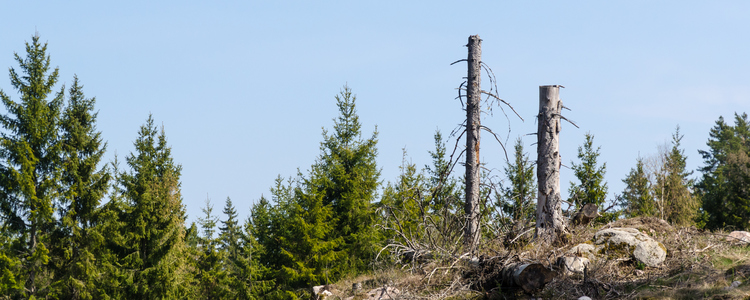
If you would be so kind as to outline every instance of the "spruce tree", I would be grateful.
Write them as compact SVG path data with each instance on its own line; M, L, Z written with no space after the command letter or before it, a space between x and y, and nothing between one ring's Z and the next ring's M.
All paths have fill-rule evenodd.
M536 180L534 176L534 166L529 160L528 154L524 152L522 140L518 138L514 146L514 161L508 163L504 169L505 173L508 178L509 184L500 186L500 194L496 205L500 207L505 214L509 216L514 223L525 223L535 219L536 205Z
M213 206L207 198L205 207L201 209L205 216L198 219L198 223L202 229L203 233L199 239L200 243L199 251L200 255L197 261L197 278L199 286L198 293L200 299L221 299L230 298L231 292L227 281L229 280L226 268L223 265L223 253L218 250L219 240L214 237L218 219L213 213Z
M389 183L384 190L381 202L378 205L384 210L385 218L381 222L388 231L384 233L390 238L405 244L420 240L423 235L423 226L419 227L423 222L426 215L429 211L429 200L425 198L424 179L422 175L417 173L415 164L406 161L406 151L404 150L400 174L396 183ZM410 241L404 241L405 238Z
M19 269L21 262L19 258L15 255L16 253L15 249L18 243L17 239L14 239L8 231L0 232L0 295L18 295L23 288L23 280L19 276Z
M280 269L280 261L278 257L279 248L278 237L282 233L275 224L276 208L263 196L251 207L251 216L246 220L243 240L245 243L245 252L243 256L247 259L249 264L243 270L244 278L250 281L249 287L251 292L247 293L247 298L254 297L271 299L272 294L279 293L279 286L276 279L277 270ZM282 180L280 176L276 180L277 187L281 185Z
M361 139L359 119L355 107L356 98L347 86L335 97L340 114L334 121L334 132L330 135L324 129L320 155L306 177L299 171L296 179L285 184L281 178L277 179L276 186L272 188L273 204L262 198L253 208L252 217L255 237L261 250L258 254L264 267L270 270L277 285L285 289L334 282L346 274L365 269L375 254L378 236L374 229L374 208L373 203L378 185L379 171L375 163L377 152L377 131L368 139ZM274 297L283 297L276 293Z
M62 169L60 207L60 220L53 236L52 258L55 272L51 295L55 298L74 299L84 299L101 298L97 286L103 272L100 268L105 256L105 237L100 233L99 206L109 187L110 174L106 168L97 169L107 145L102 141L101 132L96 131L96 120L97 114L94 110L95 98L85 98L77 77L74 77L73 85L69 90L69 99L62 121Z
M574 204L577 209L587 204L596 204L601 210L606 199L608 188L607 184L604 180L604 176L606 172L606 162L599 166L597 160L600 155L600 147L593 149L593 142L594 136L586 132L584 144L578 147L578 152L577 156L580 161L580 165L572 161L572 169L579 183L570 182L571 186L569 189L570 199ZM616 219L617 213L606 213L598 219L601 221L610 221Z
M663 202L666 220L671 223L676 225L685 226L694 225L696 220L699 206L698 200L691 193L693 182L688 176L693 173L686 170L686 157L683 149L680 149L680 144L683 136L679 133L679 125L672 137L672 148L665 158L665 176L657 179L656 196Z
M290 218L291 206L294 200L294 191L291 180L286 181L280 176L275 179L275 184L271 189L272 196L271 201L262 196L253 206L251 210L251 216L254 236L259 246L264 251L256 252L256 256L263 265L273 271L280 270L282 266L290 264L292 262L284 260L281 254L282 246L281 242L283 237L287 236L289 231L287 226L288 224L287 220Z
M365 270L369 262L375 256L377 237L374 227L374 206L380 173L375 160L377 156L377 130L368 139L361 138L361 125L356 110L356 97L347 85L335 98L340 115L334 121L333 135L324 130L320 156L313 167L309 178L302 184L307 186L304 192L316 192L320 195L305 195L311 199L320 197L323 207L331 205L331 217L335 219L332 234L328 239L333 240L341 239L343 243L340 249L345 255L345 261L341 262L343 268L353 271Z
M703 174L696 187L702 201L702 205L706 227L713 229L729 227L734 229L743 230L750 229L750 192L747 188L750 184L750 132L750 124L746 113L740 114L735 113L733 126L726 123L723 117L719 117L715 125L710 131L707 144L709 150L698 150L704 160L704 166L699 169Z
M32 37L32 43L26 43L26 58L15 53L15 58L21 69L20 75L14 68L10 69L11 86L20 93L20 102L15 102L0 89L0 97L8 114L0 115L0 123L3 127L0 142L0 208L3 218L3 229L15 240L11 256L23 258L14 279L23 282L23 298L42 297L46 292L46 288L50 285L49 262L50 234L55 227L54 205L60 190L60 166L61 144L59 140L59 127L64 95L64 88L57 93L52 92L58 78L59 69L50 70L50 58L47 54L47 43L41 45L39 35Z
M432 165L426 165L424 169L427 175L427 187L429 191L430 207L432 212L438 215L443 215L438 212L448 213L455 212L463 208L463 197L460 192L464 189L458 187L458 180L450 175L451 169L451 165L446 156L446 146L441 133L438 129L433 136L435 149L429 152L433 162ZM446 220L448 216L444 216Z
M454 237L463 235L462 223L464 219L463 209L464 201L463 193L465 188L460 186L461 182L451 175L451 163L446 156L446 146L440 131L436 131L433 137L435 149L429 152L432 159L432 165L426 165L424 169L426 176L426 180L425 187L427 191L426 196L429 202L429 209L431 213L431 219L436 232L435 236L443 238L444 246L452 245Z
M244 227L239 223L238 214L231 199L227 197L223 211L226 220L221 222L219 241L219 248L222 254L223 260L223 267L226 271L227 275L226 285L229 289L229 297L241 299L250 299L254 298L264 291L264 281L266 273L261 271L258 266L254 251L257 247L257 242L255 241L250 217Z
M219 228L220 232L219 239L219 246L223 251L227 253L227 258L229 262L233 262L240 258L242 250L242 229L238 221L238 214L233 204L231 199L227 197L224 208L222 212L226 216L226 220L221 222L222 226Z
M652 191L647 175L644 169L644 164L643 159L639 157L637 160L636 167L631 169L628 175L623 181L626 185L626 186L622 194L622 198L625 204L625 213L630 217L647 216L653 216L657 215L657 208L653 198Z
M334 229L336 224L333 218L333 206L324 204L324 192L317 189L318 185L307 182L294 188L294 199L286 208L286 224L278 227L285 229L278 237L280 241L280 256L283 263L277 275L281 283L293 288L299 288L311 285L329 284L338 280L348 269L342 263L342 238L337 238Z
M131 170L120 174L119 179L127 205L122 221L124 225L122 229L125 237L120 262L127 272L126 281L121 284L125 288L124 297L134 299L179 298L180 288L185 288L183 275L180 271L184 263L185 245L185 230L184 226L185 214L180 192L180 180L181 166L173 161L164 130L158 131L153 120L150 115L145 125L141 126L138 137L134 144L136 150L126 157L126 161Z

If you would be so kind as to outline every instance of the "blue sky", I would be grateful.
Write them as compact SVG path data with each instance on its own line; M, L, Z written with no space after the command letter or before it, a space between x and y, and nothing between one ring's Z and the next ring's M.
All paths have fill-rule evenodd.
M70 84L77 73L87 96L97 98L98 126L108 144L106 160L127 155L149 113L164 126L176 161L183 165L182 193L191 221L197 217L208 195L218 213L229 195L244 218L251 204L269 189L277 175L293 176L299 167L304 173L318 156L322 128L331 128L337 113L334 97L346 83L358 97L358 110L366 137L376 128L379 132L379 162L384 182L395 180L405 147L411 161L419 166L431 163L427 151L433 149L433 134L437 128L447 135L465 117L455 92L466 73L465 64L449 65L465 57L467 36L477 34L483 39L483 59L497 75L499 95L513 105L526 121L497 112L482 121L511 142L520 135L533 159L535 155L534 136L523 136L536 131L539 85L562 84L562 101L573 110L565 114L582 128L564 124L560 139L563 164L570 165L587 131L595 135L594 144L602 147L600 161L606 162L610 194L622 192L622 181L639 156L655 154L657 145L668 141L679 124L690 170L703 165L697 151L705 148L708 132L720 115L731 118L734 112L750 112L750 54L750 1L477 1L469 5L456 1L329 1L305 2L283 1L130 1L120 4L97 1L57 2L5 1L0 20L0 67L18 69L12 53L24 54L24 44L36 31L48 44L53 66L60 67L61 83ZM483 137L481 158L500 177L505 158L497 144L487 135ZM0 74L0 88L17 100L6 73ZM564 192L573 178L572 171L563 168L561 184Z

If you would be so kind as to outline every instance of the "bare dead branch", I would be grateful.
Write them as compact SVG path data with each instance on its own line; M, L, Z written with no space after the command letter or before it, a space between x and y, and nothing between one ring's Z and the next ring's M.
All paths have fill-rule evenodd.
M568 122L577 128L581 129L580 128L580 127L572 121L568 119L560 114L554 113L556 114L552 114L553 117L559 117L564 120Z
M450 64L451 65L453 65L459 62L466 61L468 60L466 59L460 59Z
M481 92L500 101L509 107L523 122L524 120L518 113L509 103L495 95L483 90Z
M498 142L501 146L505 155L507 163L508 162L509 162L507 151L503 143L501 142L499 138L492 130L487 127L483 125L480 125L480 128L483 129L493 135Z
M516 115L520 120L525 121L515 109L506 101L491 93L481 89L481 93L500 101L504 104L508 106ZM462 85L458 88L459 92L459 96L460 94L461 89L462 90L466 91L466 88L462 88L463 84L462 82Z
M463 81L459 87L458 90L458 94L457 99L459 99L462 105L462 108L466 107L465 106L464 101L463 103L461 92L462 88L467 82L468 81ZM464 89L465 91L465 88Z

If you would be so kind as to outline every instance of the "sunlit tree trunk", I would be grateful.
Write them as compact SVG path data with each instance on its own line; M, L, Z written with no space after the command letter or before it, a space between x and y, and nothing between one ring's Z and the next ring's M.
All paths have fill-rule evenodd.
M559 135L561 128L560 124L562 104L559 97L559 85L551 85L547 86L540 86L540 96L539 101L540 109L538 117L537 150L538 154L537 163L538 193L537 211L536 234L537 238L550 243L564 241L567 231L561 209L562 201L560 191L560 173L561 159L559 151Z
M465 212L467 225L465 231L465 245L469 251L473 251L479 240L479 196L480 174L479 152L480 146L480 110L481 88L481 40L478 35L469 36L468 45L468 54L467 103L466 110L467 114L466 127L466 161L465 168L466 172L465 203Z

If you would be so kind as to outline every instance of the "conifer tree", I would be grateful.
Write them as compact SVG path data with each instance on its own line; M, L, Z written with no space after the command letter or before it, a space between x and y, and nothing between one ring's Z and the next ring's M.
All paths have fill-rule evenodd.
M280 256L283 263L277 275L281 283L293 288L299 288L311 285L330 284L339 279L347 269L341 262L342 254L341 248L343 239L335 236L334 228L336 224L333 220L333 206L324 204L324 192L317 189L317 185L307 182L295 187L293 200L286 209L287 218L285 222L284 230L278 237L280 241Z
M429 191L430 206L433 213L437 213L442 211L446 213L455 212L463 207L463 196L460 194L463 189L458 187L458 180L450 176L451 168L450 162L446 159L446 146L441 133L438 129L434 135L434 143L435 147L434 151L428 151L433 161L432 165L425 165L425 171L428 176L427 181L427 187Z
M453 239L457 236L459 237L463 235L462 223L465 216L463 212L464 198L463 193L465 189L456 178L451 176L451 163L446 157L446 145L439 130L434 133L434 151L429 151L432 161L432 165L426 165L424 169L427 176L425 186L428 192L426 196L429 203L429 208L434 221L434 226L437 231L436 236L444 238L445 246L453 244Z
M374 202L376 195L380 173L375 161L377 154L377 130L367 139L361 139L361 126L356 110L356 97L348 86L344 86L343 90L335 97L339 112L338 118L334 120L333 135L324 130L323 135L324 140L321 144L321 154L311 170L310 178L304 181L305 192L315 192L321 195L305 195L311 200L321 196L322 206L331 206L331 215L335 220L332 235L327 240L342 239L341 250L345 255L345 261L340 265L351 271L365 269L376 252L375 244L378 238L374 229Z
M15 241L11 255L22 258L14 280L23 282L23 298L42 297L50 283L48 269L50 234L54 228L54 203L58 196L60 177L60 163L61 145L59 141L59 125L63 103L64 88L57 93L53 93L53 89L58 79L58 69L50 70L50 58L47 54L47 43L41 45L39 35L32 37L32 43L26 43L26 58L15 53L15 58L21 69L20 75L14 68L10 69L11 86L20 93L20 102L15 102L0 89L0 97L8 114L0 115L0 123L3 127L0 142L0 206L3 218L3 228Z
M253 206L251 210L251 216L254 236L258 244L264 251L256 252L256 256L264 266L273 271L280 270L283 265L292 263L284 260L281 254L281 239L288 234L287 224L286 220L290 219L290 213L294 195L294 192L291 180L286 181L280 176L275 179L275 184L271 189L272 198L269 202L265 197L261 197Z
M692 195L691 191L693 184L693 180L687 177L693 173L686 170L686 157L683 149L680 149L680 144L683 136L679 133L679 125L672 137L672 149L666 154L665 163L665 177L657 178L656 196L664 203L665 216L667 221L673 224L683 226L693 225L696 221L699 205L698 200Z
M629 217L646 216L655 216L657 213L657 209L653 198L652 191L647 175L644 169L644 164L643 159L639 157L637 160L636 167L631 169L628 175L623 181L626 185L622 195L622 198L625 204L625 212Z
M514 145L514 162L508 162L504 170L509 182L507 186L501 185L499 198L496 204L515 222L520 222L529 221L535 219L536 205L535 206L536 194L536 180L534 177L534 166L529 160L528 154L524 153L524 149L522 141L519 137Z
M606 171L606 162L599 166L597 160L600 154L600 147L593 149L593 135L588 132L585 136L585 141L583 145L578 147L578 153L577 157L581 161L580 164L572 163L572 169L579 182L578 184L571 182L571 186L569 190L571 200L579 207L591 203L601 207L605 200L608 188L606 182L603 182L603 178Z
M396 234L393 232L386 232L387 235L402 243L408 243L402 239L407 238L410 240L418 240L423 236L423 232L419 225L423 223L425 216L429 211L429 199L426 200L424 194L424 179L422 175L417 173L415 164L406 161L406 151L404 150L400 174L398 180L395 184L389 183L384 190L382 199L379 205L385 210L385 219L381 222L390 230L396 230L402 234Z
M205 207L201 209L205 216L197 220L204 234L199 238L200 244L200 255L197 261L197 278L199 286L199 298L204 299L221 299L230 298L231 293L227 281L229 280L226 269L223 265L223 253L218 250L219 240L214 237L218 218L213 213L213 206L207 198Z
M268 274L267 270L259 266L257 254L260 250L253 231L252 220L252 216L247 219L244 226L239 224L237 211L233 204L231 199L227 197L223 211L226 220L221 222L219 241L219 246L224 260L223 265L227 273L227 285L229 288L229 297L240 299L254 299L263 295L268 292L269 286Z
M119 174L119 179L127 205L122 221L124 225L122 229L125 237L120 262L127 272L126 281L121 284L125 288L124 297L134 299L179 298L180 288L184 288L184 274L179 271L184 263L185 245L185 230L184 226L185 214L180 192L180 180L181 166L173 161L164 130L158 131L150 115L145 125L141 126L138 137L134 144L136 150L125 159L132 171Z
M280 267L278 237L281 234L276 225L274 219L278 214L274 213L275 207L263 196L251 207L251 216L247 219L243 236L245 243L245 251L244 255L250 265L243 268L243 279L250 281L249 287L251 291L244 293L249 300L250 295L259 298L266 298L271 299L272 294L279 291L276 279L276 272ZM282 179L279 176L276 180L276 187L281 186Z
M103 244L103 248L98 254L102 256L97 259L97 266L100 276L97 281L98 297L104 298L117 299L125 298L125 292L122 288L122 285L126 280L130 272L122 267L119 259L127 252L128 246L125 233L123 221L126 217L128 210L128 205L123 197L124 192L120 184L122 171L120 173L118 156L116 154L114 159L108 164L111 178L108 200L98 208L95 216L97 221L96 231L104 237Z
M222 226L218 229L220 230L219 241L220 248L227 253L227 260L231 263L239 259L242 251L242 229L238 222L238 214L233 204L231 199L227 197L224 208L222 212L226 216L226 220L221 222Z
M97 169L105 150L106 146L95 126L97 114L94 110L95 98L85 98L77 77L74 77L73 85L69 90L69 99L62 121L62 166L60 215L60 221L53 236L52 258L55 272L52 287L51 296L55 298L76 299L101 298L97 286L102 274L100 267L104 260L105 252L104 237L99 230L100 223L98 211L101 200L105 195L109 185L110 175L106 168Z
M729 227L741 230L746 230L750 228L750 192L747 188L750 184L750 124L746 113L740 114L735 113L733 126L726 123L723 117L718 118L715 125L710 131L707 144L709 150L698 150L704 160L704 165L700 170L703 174L697 186L698 192L701 196L705 222L705 226L712 229Z
M233 285L239 299L270 299L269 295L273 292L276 285L276 281L273 277L273 272L263 264L260 259L264 249L257 241L253 223L253 218L251 215L245 222L241 236L242 242L241 252L235 265L237 271L234 276Z

